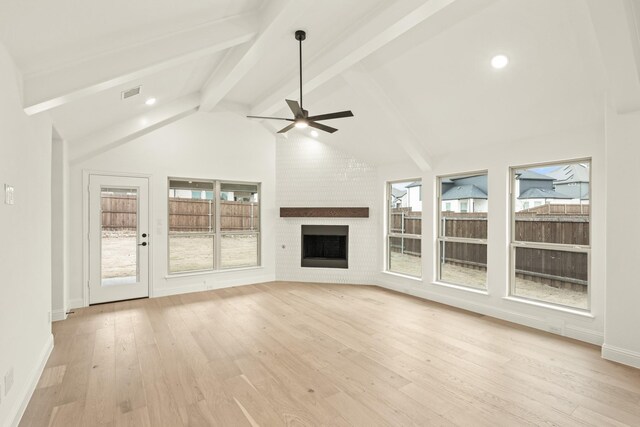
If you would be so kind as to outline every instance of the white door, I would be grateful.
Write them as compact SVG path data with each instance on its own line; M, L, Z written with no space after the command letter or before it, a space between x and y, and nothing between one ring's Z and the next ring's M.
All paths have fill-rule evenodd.
M89 303L92 304L145 297L149 296L149 217L148 178L96 175L92 174L89 178Z

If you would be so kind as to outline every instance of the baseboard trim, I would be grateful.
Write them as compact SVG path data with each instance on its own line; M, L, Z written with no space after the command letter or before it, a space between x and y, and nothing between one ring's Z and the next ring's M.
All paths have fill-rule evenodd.
M54 339L51 333L40 355L38 366L33 370L27 383L27 387L22 394L22 399L17 402L15 408L10 414L14 414L13 421L10 425L13 427L18 427L19 424L30 400L36 388L38 382L44 370L49 357L53 349L54 343ZM10 415L9 419L11 419L11 415Z
M199 283L181 286L176 286L169 288L154 289L153 297L161 297L175 295L212 290L228 288L231 287L248 285L260 283L271 282L275 280L272 274L261 276L253 277L249 280L245 279L227 280L218 283L206 285L203 283Z
M574 339L592 344L599 346L602 346L604 342L604 334L602 333L594 332L594 331L572 325L564 325L564 336Z
M53 310L52 313L52 321L58 321L65 320L67 317L66 310L64 309L59 309L57 310Z
M77 308L81 308L85 306L83 298L76 298L78 299L73 299L69 300L67 305L68 309L69 310Z
M623 364L634 367L640 369L640 353L610 345L605 343L602 347L602 357L605 359Z
M467 300L451 296L434 293L427 290L413 288L406 285L391 283L382 281L378 281L376 285L383 288L418 297L424 299L436 302L488 316L526 326L536 329L551 333L550 329L552 325L543 318L532 316L517 312L475 303ZM561 335L596 345L601 346L604 340L603 334L596 332L572 326L565 326Z

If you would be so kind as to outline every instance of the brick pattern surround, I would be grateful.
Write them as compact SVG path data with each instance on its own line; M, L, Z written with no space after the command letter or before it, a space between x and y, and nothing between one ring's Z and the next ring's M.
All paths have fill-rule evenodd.
M376 200L377 171L375 167L352 157L329 145L301 134L291 133L288 138L280 137L276 143L276 203L278 207L369 207L369 218L314 218L308 217L278 218L276 233L276 280L371 284L381 269L381 253L378 249L381 220L380 204ZM349 269L305 268L300 267L301 245L301 224L336 225L349 225Z

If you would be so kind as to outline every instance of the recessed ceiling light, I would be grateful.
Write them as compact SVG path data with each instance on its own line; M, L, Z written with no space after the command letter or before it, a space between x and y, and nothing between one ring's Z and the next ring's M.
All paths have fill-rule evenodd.
M318 137L319 134L318 133L316 130L312 130L311 132L311 136L314 137Z
M502 54L494 56L491 60L491 64L494 69L501 69L507 66L509 62L509 61L508 57Z
M151 97L153 98L148 98L145 102L145 104L150 106L155 104L156 102L156 98Z

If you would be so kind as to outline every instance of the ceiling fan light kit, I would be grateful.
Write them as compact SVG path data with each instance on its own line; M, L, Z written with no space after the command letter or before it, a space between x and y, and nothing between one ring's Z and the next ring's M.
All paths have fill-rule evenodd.
M338 129L319 123L318 121L349 117L353 117L353 113L350 110L313 116L309 116L308 111L303 109L302 81L302 43L306 38L306 32L298 29L295 33L295 38L299 43L299 79L300 101L290 100L285 100L294 116L293 118L270 117L256 116L246 116L249 118L267 119L276 120L282 120L292 122L277 133L285 133L294 128L305 128L310 127L330 133L335 133Z

